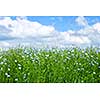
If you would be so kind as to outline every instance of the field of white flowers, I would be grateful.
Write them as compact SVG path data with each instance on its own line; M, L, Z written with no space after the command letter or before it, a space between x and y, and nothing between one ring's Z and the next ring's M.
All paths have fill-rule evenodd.
M5 50L0 51L0 83L99 83L100 81L100 55L99 48L90 48L82 49L75 47L77 48L73 48L67 49L69 48L63 49L50 49L52 50L38 49L40 50L29 48L23 48L17 47L19 48L11 48L5 51Z

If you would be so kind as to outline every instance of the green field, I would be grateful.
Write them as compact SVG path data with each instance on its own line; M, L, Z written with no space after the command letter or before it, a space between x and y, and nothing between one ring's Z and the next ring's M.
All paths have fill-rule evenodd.
M23 48L19 47L17 48L11 48L5 51L5 50L0 51L0 83L99 83L100 81L100 54L99 49L95 48L88 48L84 49L76 48L71 48L69 49L67 48L63 50L61 49L52 49L48 50L42 49L39 50L30 48Z

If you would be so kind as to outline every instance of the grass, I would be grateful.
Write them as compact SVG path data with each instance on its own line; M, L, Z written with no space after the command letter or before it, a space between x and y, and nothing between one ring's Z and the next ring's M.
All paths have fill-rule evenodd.
M100 53L97 48L89 48L83 49L77 48L63 49L65 50L57 49L46 50L44 49L38 50L30 48L23 48L19 47L17 48L10 48L9 50L5 51L0 51L0 83L99 83L100 81Z

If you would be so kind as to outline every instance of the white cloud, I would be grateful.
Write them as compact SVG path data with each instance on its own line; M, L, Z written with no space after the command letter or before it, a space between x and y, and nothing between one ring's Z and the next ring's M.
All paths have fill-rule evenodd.
M99 22L97 23L93 24L95 25L88 26L78 31L77 30L78 35L87 37L91 42L91 45L100 45L100 23Z
M74 43L77 44L75 43L80 44L85 44L90 43L90 39L89 41L88 37L82 36L72 36L69 40Z
M82 36L76 36L74 32L74 35L71 34L67 32L62 32L63 37L64 35L65 40L71 44L72 43L73 44L77 44L75 45L80 44L86 44L92 42L87 38L89 37L84 36L80 35Z
M18 17L16 20L13 20L9 17L5 17L4 19L0 21L0 25L5 25L3 26L13 31L9 32L8 31L8 35L12 37L22 38L33 37L37 37L41 36L39 37L44 36L51 36L53 31L55 31L55 28L51 26L46 26L41 24L37 22L32 22L28 20L25 18L26 19Z
M99 34L100 32L100 23L99 22L95 24L94 23L93 27Z
M28 45L30 44L36 46L49 45L51 47L56 47L54 46L62 47L66 46L68 44L80 45L89 44L93 44L100 43L99 41L100 37L100 23L95 23L94 25L90 26L88 24L85 18L83 17L78 17L76 20L77 23L82 26L86 26L80 30L76 31L72 30L69 30L64 32L60 32L56 30L53 26L49 26L43 25L37 22L34 22L30 21L25 17L17 17L17 19L15 20L13 20L9 17L5 17L1 19L0 20L0 34L1 38L0 39L3 38L7 37L8 39L12 38L16 38L18 39L9 40L6 42L2 40L0 43L0 47L8 47L15 46L16 44L18 45L19 43L23 45Z
M75 34L75 31L71 30L66 31L70 34Z
M77 18L76 18L75 22L76 21L78 25L83 26L87 26L88 24L87 20L84 18L86 17L80 16Z
M0 41L0 47L6 48L11 46L10 45L9 43L4 41Z

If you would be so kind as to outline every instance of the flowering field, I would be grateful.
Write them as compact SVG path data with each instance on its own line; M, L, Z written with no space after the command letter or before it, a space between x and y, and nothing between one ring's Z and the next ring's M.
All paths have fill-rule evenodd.
M55 49L47 50L43 49L39 50L30 48L19 48L21 47L17 48L10 49L6 51L0 51L0 83L99 83L100 81L100 54L99 49L95 48L88 48L84 49L76 48L65 49L63 50L59 49Z

